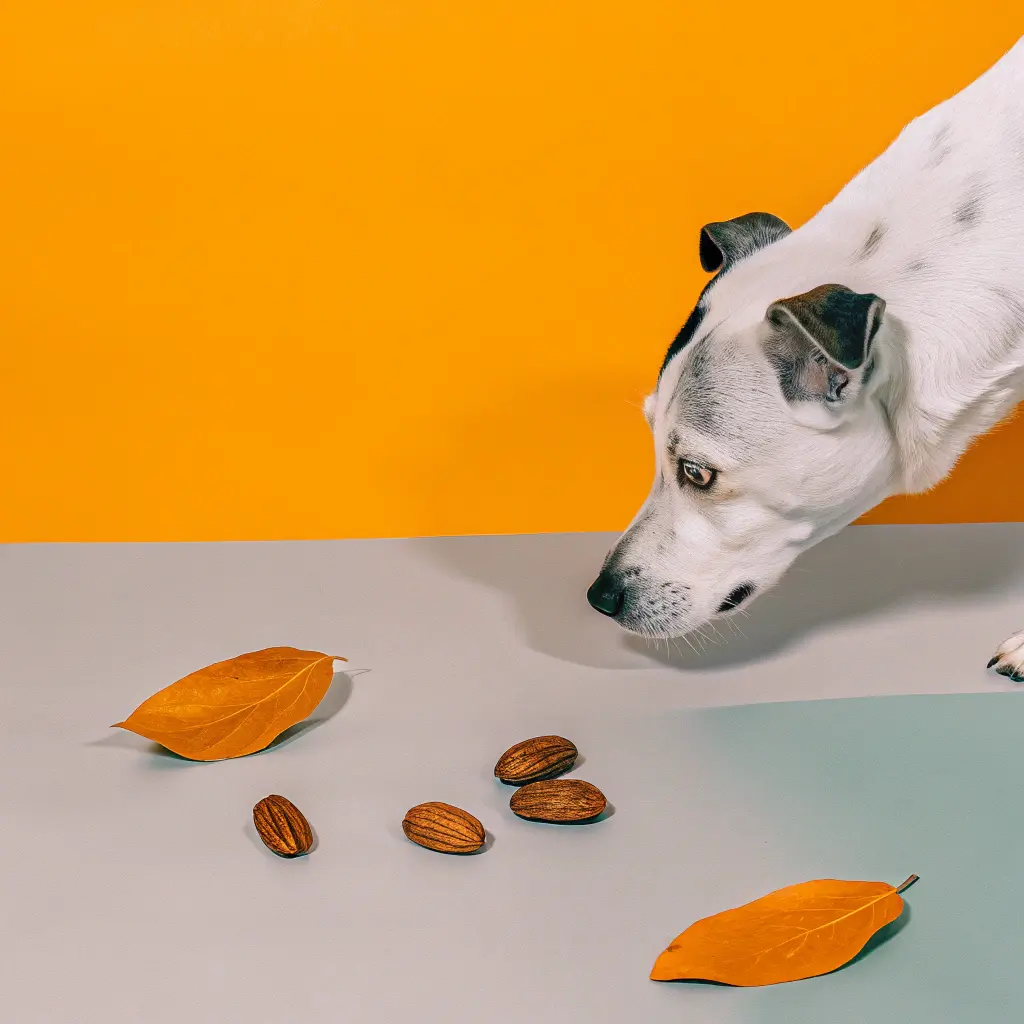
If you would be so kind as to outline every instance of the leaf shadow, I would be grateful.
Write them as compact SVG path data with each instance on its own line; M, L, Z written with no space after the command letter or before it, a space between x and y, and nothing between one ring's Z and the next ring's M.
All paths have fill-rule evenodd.
M157 743L126 730L119 730L99 739L84 742L82 746L121 749L145 753L153 756L156 760L149 763L161 768L192 765L203 763L182 756Z
M871 937L865 945L853 958L830 973L837 973L853 966L869 955L875 950L888 943L910 923L911 915L911 907L904 896L904 907L900 916L893 921L883 927Z
M264 749L254 753L264 754L282 746L288 745L305 734L323 725L341 711L352 695L354 677L370 670L366 669L357 670L336 671L326 694L312 714L302 721L286 729L280 734Z
M658 983L676 986L700 986L729 989L737 987L727 983L706 979L695 979L678 978L676 979L668 979Z

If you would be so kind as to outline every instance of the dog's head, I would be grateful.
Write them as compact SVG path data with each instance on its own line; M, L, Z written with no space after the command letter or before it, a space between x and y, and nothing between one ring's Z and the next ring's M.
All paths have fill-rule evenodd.
M885 303L879 297L826 281L783 222L767 214L754 214L704 227L699 241L704 271L716 272L666 355L654 393L646 400L645 413L655 441L656 473L649 497L609 555L587 598L593 606L632 632L649 637L679 636L731 610L775 584L799 553L845 526L889 493L894 469L891 433L879 391L884 375L884 348L877 339L884 326ZM798 295L779 291L796 280L809 287Z

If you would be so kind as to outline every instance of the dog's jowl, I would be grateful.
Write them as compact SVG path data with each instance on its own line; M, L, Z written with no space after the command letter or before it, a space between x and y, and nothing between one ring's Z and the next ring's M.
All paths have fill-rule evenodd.
M994 425L1024 397L1024 44L1022 39L1002 60L966 89L909 124L892 145L807 223L792 232L780 218L760 212L706 225L695 254L711 278L669 350L644 410L656 444L656 471L650 494L607 558L587 596L592 606L630 631L648 637L678 636L742 607L777 581L801 552L839 530L891 494L923 492L945 478L972 439ZM1003 674L1024 678L1024 633L1002 645L992 663Z

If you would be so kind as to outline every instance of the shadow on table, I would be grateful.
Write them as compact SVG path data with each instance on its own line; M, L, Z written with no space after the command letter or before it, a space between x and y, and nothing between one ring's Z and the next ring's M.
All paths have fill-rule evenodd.
M327 722L343 708L351 696L353 689L353 677L367 670L350 670L343 672L335 672L331 685L320 703L309 717L285 730L262 751L256 753L261 754L290 743Z
M868 956L875 950L886 944L894 938L905 928L909 925L912 915L911 905L904 896L904 907L900 916L883 927L871 937L859 953L848 962L837 969L837 971L843 971L852 967Z
M850 621L924 598L953 599L997 593L1024 570L1024 545L1017 524L989 524L982 528L946 525L851 528L802 555L776 588L751 604L748 614L717 625L720 637L701 651L690 651L683 640L654 642L627 635L587 606L585 594L615 536L608 533L465 538L432 538L413 542L421 553L447 572L498 590L512 602L521 629L530 648L572 663L602 668L637 668L647 659L690 670L710 670L753 663L833 624Z

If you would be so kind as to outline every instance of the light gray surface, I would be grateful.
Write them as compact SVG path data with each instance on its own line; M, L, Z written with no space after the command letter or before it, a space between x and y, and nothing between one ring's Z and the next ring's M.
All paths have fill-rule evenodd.
M809 554L776 592L761 599L701 657L629 639L586 607L583 595L611 538L597 535L290 544L11 547L0 549L0 665L4 842L0 859L8 949L3 965L7 1019L23 1022L304 1020L361 1021L767 1021L795 995L760 1002L727 989L655 985L645 980L654 954L696 916L802 878L819 863L740 799L741 815L721 797L757 769L707 757L705 717L676 713L691 707L862 695L1013 690L983 667L1004 636L1024 626L1024 526L853 529ZM209 662L276 643L334 651L352 659L311 721L267 753L204 766L169 757L141 739L106 729L158 688ZM605 788L617 812L598 825L563 829L518 823L489 771L506 745L551 730L574 737L586 759L578 774ZM403 839L399 823L407 807L427 799L449 800L477 813L494 836L492 848L476 858L447 858L418 849ZM281 862L261 848L251 825L250 806L269 792L284 793L308 813L321 842L309 859ZM874 842L863 856L838 857L848 844L823 847L822 872L896 880L915 869ZM852 969L797 992L882 969L899 942L889 942ZM809 801L793 814L840 814L842 805ZM921 706L920 721L944 722Z

